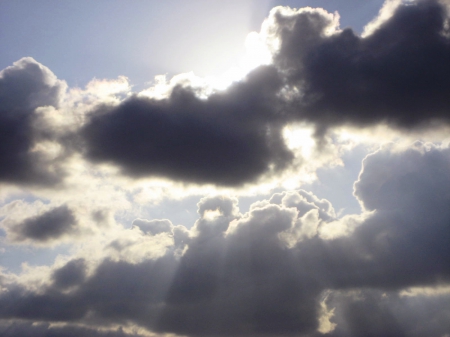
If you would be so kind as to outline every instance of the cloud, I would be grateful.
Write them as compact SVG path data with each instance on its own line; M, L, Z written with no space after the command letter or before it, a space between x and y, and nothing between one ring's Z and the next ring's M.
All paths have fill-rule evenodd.
M425 336L437 337L446 336L450 330L448 320L450 299L447 293L438 296L428 295L419 295L412 297L403 297L394 292L388 292L365 289L367 290L334 291L328 294L326 301L328 306L334 307L332 320L336 322L335 329L328 335L332 337L354 337L363 335L378 336L403 336L414 337Z
M131 97L117 106L102 106L91 113L87 122L80 132L85 142L85 157L94 162L104 162L116 164L127 174L134 177L153 176L160 176L182 181L236 186L246 182L253 181L265 173L277 171L287 166L293 157L284 143L281 132L282 125L277 122L274 109L277 103L275 94L280 83L277 72L273 68L265 67L255 70L245 81L234 85L224 92L214 94L205 99L198 98L191 89L179 86L175 87L168 98L159 100L142 97Z
M283 129L293 122L309 122L315 125L317 135L334 126L345 124L372 126L381 123L406 129L431 125L437 121L448 121L449 92L450 86L448 82L450 47L445 21L449 18L446 7L437 1L419 1L407 3L387 3L368 35L359 38L351 29L340 30L337 16L320 9L291 9L277 6L271 13L260 34L272 48L274 64L256 68L242 80L218 93L201 87L184 77L157 99L136 95L123 99L108 97L131 89L125 77L113 83L96 80L86 89L97 102L92 103L76 140L71 133L80 125L72 125L70 130L59 130L41 115L44 107L59 107L66 87L50 70L30 58L24 58L1 72L1 86L0 126L4 129L2 136L0 180L13 183L55 184L65 175L61 161L76 148L91 162L112 164L120 168L122 173L133 178L162 177L184 182L230 186L239 186L278 174L285 169L302 164L302 158L285 144ZM50 155L49 143L60 148L56 155ZM75 106L63 108L75 110Z
M87 252L54 269L48 282L35 290L27 290L27 283L4 283L5 290L0 296L1 318L6 319L23 319L44 322L55 321L103 325L128 323L153 332L194 336L215 335L292 335L320 336L319 331L328 331L331 336L355 336L370 334L377 336L420 336L420 326L424 325L431 336L439 336L448 326L444 318L447 299L438 302L433 291L415 291L404 293L411 287L432 287L448 283L450 278L448 240L450 172L450 151L448 147L418 142L408 147L386 146L366 157L354 193L365 209L364 213L337 219L330 202L305 191L277 193L270 198L253 204L247 214L240 213L235 198L224 196L204 197L198 204L199 219L190 230L163 220L136 220L134 225L144 227L144 232L135 227L118 232L116 236L127 239L126 253L113 259L107 254L100 257ZM138 249L154 244L157 237L173 241L161 252L138 259L127 259L135 244ZM426 317L422 318L414 299L439 306L434 312L440 317L434 324L426 323ZM353 228L336 236L322 234L333 226L349 226L351 216L354 221ZM406 324L412 317L418 324Z
M14 63L14 65L1 71L1 85L2 109L16 111L26 113L43 106L58 106L60 102L62 93L65 89L65 83L57 79L55 75L46 67L43 66L30 57L25 57Z
M355 184L355 194L369 213L357 221L350 235L328 240L310 240L303 243L299 248L308 264L319 267L317 276L331 288L372 287L384 289L397 289L414 285L435 284L441 281L448 282L450 275L449 263L450 253L446 243L449 239L448 226L450 215L448 209L449 195L447 191L450 185L449 174L450 151L447 147L440 148L434 145L418 143L411 147L403 150L387 147L369 156L364 160L359 179ZM321 237L326 237L326 232L322 232Z
M293 165L294 152L287 149L281 130L290 123L307 122L315 125L317 136L332 127L346 124L368 126L382 124L406 130L434 125L439 121L449 122L450 90L449 73L450 41L445 32L448 14L445 6L436 1L418 1L406 4L387 3L371 32L364 37L357 36L350 28L340 30L337 16L320 9L307 9L294 10L282 7L274 8L261 33L274 52L274 64L254 69L243 81L234 84L226 90L201 98L196 96L197 89L186 84L175 86L165 99L132 97L117 105L101 107L92 112L81 133L85 141L85 154L88 161L118 164L124 174L134 177L156 176L203 184L208 183L231 186L256 181L265 175L274 173Z
M53 272L52 277L54 284L57 288L66 289L66 288L80 284L83 282L86 276L86 271L87 267L84 259L80 258L81 259L72 260L62 267L58 269Z
M121 327L114 330L104 329L98 329L94 327L86 327L73 325L53 326L47 323L43 324L22 323L15 322L10 324L6 323L0 325L2 336L7 337L21 336L24 337L78 337L82 336L97 337L143 337L146 336L138 333L126 333Z
M178 76L160 96L125 95L131 88L124 76L113 82L95 80L87 87L85 96L94 101L86 105L81 98L57 113L70 116L78 109L84 110L71 127L59 128L48 121L52 111L43 112L47 106L58 107L65 89L65 83L56 79L50 70L30 58L24 58L1 72L3 102L0 108L0 125L4 130L0 159L3 163L0 178L5 182L48 184L59 182L69 169L63 170L62 161L76 149L88 162L110 164L120 169L121 173L132 178L163 177L179 182L237 187L278 175L289 168L298 168L306 162L301 152L287 146L284 129L293 123L313 123L317 136L323 135L325 131L345 124L368 126L383 124L406 131L449 121L450 92L449 73L450 41L446 32L448 13L445 5L433 0L404 3L387 3L370 33L360 38L350 28L339 30L338 16L321 9L308 8L297 10L281 7L273 9L260 34L273 51L273 64L258 67L223 91L216 91L194 81L193 76ZM60 148L53 156L48 143Z
M359 179L355 184L355 194L370 213L356 216L354 228L338 237L323 237L319 229L345 220L336 219L330 203L304 191L275 194L271 199L254 204L246 215L238 212L236 199L226 197L210 197L202 199L198 204L200 217L192 229L181 257L171 248L164 255L137 262L103 260L87 275L82 272L75 290L63 294L55 281L43 295L17 293L24 307L30 301L52 306L64 303L73 309L67 316L59 319L56 312L48 311L44 316L37 313L24 316L19 306L5 317L24 317L45 320L85 320L87 313L98 322L132 322L151 331L184 334L193 336L254 334L317 335L325 319L329 322L327 328L332 336L355 336L371 333L376 336L415 335L406 323L412 316L418 322L414 325L435 333L445 331L445 300L439 306L440 317L438 327L429 327L425 320L418 318L419 308L413 300L396 300L403 290L413 286L433 286L449 279L448 268L450 254L447 249L449 212L447 196L450 153L448 147L417 143L407 148L388 146L366 157ZM79 272L85 267L76 259L52 274ZM424 292L415 296L423 296L425 303L433 303L432 294ZM329 310L323 310L321 295L330 292L325 302ZM0 300L3 304L6 296L13 296L15 292L8 292ZM146 221L153 224L170 222Z
M69 234L76 234L77 230L76 226L77 222L73 213L66 204L49 210L39 215L28 218L19 223L13 224L9 224L8 232L8 236L11 236L11 240L14 242L30 241L38 243L47 243L58 239Z
M391 126L407 129L429 125L437 120L449 122L450 65L447 61L450 56L450 41L448 37L448 13L445 6L439 2L434 0L404 3L396 7L394 12L387 3L385 10L393 12L368 35L361 37L357 35L349 28L338 30L338 23L333 16L321 10L315 9L286 10L282 8L274 9L271 14L273 23L268 29L273 31L271 39L280 42L274 58L275 65L284 74L293 94L297 93L292 112L300 119L310 121L320 129L345 124L369 126L379 123L386 123Z
M215 194L199 199L197 220L188 228L167 219L145 219L145 210L130 219L130 214L147 205L132 206L132 179L161 177L188 184L208 184L240 188L248 183L259 183L305 164L313 166L317 156L329 156L326 146L311 154L311 163L286 145L284 129L294 123L312 124L317 134L346 124L369 127L383 123L406 130L431 125L438 120L448 123L449 40L445 28L446 6L432 0L403 3L385 9L363 38L349 29L339 30L338 17L320 9L274 8L262 31L274 54L274 63L257 68L224 91L208 90L185 76L171 82L160 95L129 94L130 85L124 76L113 82L95 80L84 90L73 89L71 97L65 97L65 84L35 60L26 57L0 73L0 165L0 180L6 184L52 186L66 177L64 189L50 189L37 196L28 194L21 203L9 194L0 214L6 237L0 244L17 243L44 246L89 233L93 238L73 245L49 267L25 266L21 273L0 272L0 334L32 336L84 335L103 336L132 336L155 334L171 334L193 336L321 336L442 336L449 333L447 292L439 300L434 292L450 283L450 208L450 150L447 145L417 142L410 146L388 144L367 156L353 190L363 212L339 217L330 202L304 190L279 192L252 204L247 212L241 214L236 197ZM78 114L79 119L67 128L55 120ZM131 179L116 176L112 166ZM327 134L331 149L338 142ZM49 203L40 202L42 195L51 196ZM50 146L62 147L51 156Z
M133 221L133 226L137 226L142 231L147 234L154 235L161 233L164 233L171 232L173 226L171 222L169 220L163 219L165 220L160 220L156 219L156 220L137 219Z
M28 57L15 62L13 66L0 71L0 181L10 183L46 185L54 184L60 180L62 173L57 165L57 161L50 158L44 149L37 147L39 142L54 140L55 134L37 109L44 107L58 107L66 88L65 82L58 80L54 74L46 67Z

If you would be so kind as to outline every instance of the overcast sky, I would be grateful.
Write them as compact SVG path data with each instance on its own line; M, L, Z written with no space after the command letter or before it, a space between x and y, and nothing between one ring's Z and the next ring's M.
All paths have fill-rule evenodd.
M356 0L124 1L5 1L0 1L0 215L0 336L49 337L176 336L429 337L450 337L450 51L450 2L446 0Z

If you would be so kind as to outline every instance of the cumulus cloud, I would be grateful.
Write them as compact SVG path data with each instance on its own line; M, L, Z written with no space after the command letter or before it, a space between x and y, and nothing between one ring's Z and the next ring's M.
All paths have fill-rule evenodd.
M54 184L60 180L63 172L57 165L57 161L49 155L45 149L37 146L39 142L54 140L55 134L50 126L36 109L44 107L58 107L66 88L65 82L58 80L54 74L46 67L27 56L16 62L11 66L4 69L0 72L0 181L11 183L24 183L42 185Z
M368 126L383 124L404 130L429 126L443 121L448 124L450 100L449 68L450 44L447 32L448 13L446 5L433 0L402 3L388 1L364 38L349 29L339 30L339 17L324 10L307 8L298 10L281 7L273 9L260 34L273 51L273 63L254 69L244 78L219 93L184 76L175 81L160 96L118 95L129 93L130 85L124 76L113 82L94 80L86 89L96 101L89 105L78 122L65 134L56 136L55 129L36 112L46 106L58 106L65 88L64 82L57 80L50 70L30 58L24 58L1 72L2 105L0 114L3 140L0 155L2 161L0 179L13 182L56 183L64 174L59 163L69 149L78 149L89 162L111 164L119 168L123 174L134 178L161 177L183 182L235 186L256 182L268 176L273 176L290 167L299 167L304 161L302 156L287 146L283 131L291 123L312 123L318 137L331 128L345 124ZM48 140L61 147L59 155L49 156L42 140Z
M293 106L293 112L298 118L315 123L319 129L346 123L365 126L383 122L395 127L409 128L427 125L436 120L449 122L449 93L450 89L449 72L450 41L448 37L448 13L446 7L438 1L418 1L400 4L387 2L380 15L383 19L364 37L359 37L350 27L339 31L337 23L333 16L321 10L303 9L297 11L280 9L272 10L273 22L269 29L274 32L272 38L279 42L279 48L275 55L275 66L285 74L296 102Z
M355 194L366 209L372 211L358 220L350 235L329 240L317 241L311 240L304 243L300 248L304 253L305 259L312 259L309 264L318 266L322 265L319 274L330 288L371 287L390 289L416 285L435 284L442 281L447 283L450 275L449 264L450 254L445 243L449 239L448 224L450 216L448 209L449 163L449 149L427 144L419 144L405 150L387 147L367 157L359 179L355 184ZM332 272L324 266L334 266Z
M89 256L72 260L52 271L48 285L39 291L25 291L26 284L7 287L0 297L2 319L16 318L40 321L85 322L94 321L101 325L111 322L118 324L132 323L150 331L194 336L211 335L296 335L315 336L326 330L333 336L357 336L368 333L378 336L420 336L419 325L406 325L411 316L425 324L425 318L420 318L413 298L423 297L425 303L437 303L433 292L403 292L411 287L432 287L449 281L450 273L448 196L450 151L447 147L417 142L408 148L387 146L366 157L359 179L355 184L355 193L366 210L352 230L338 236L323 237L320 228L348 220L336 218L330 202L303 191L281 193L254 204L248 213L240 214L235 198L214 196L203 198L198 204L199 218L190 231L183 229L184 247L180 252L175 243L175 227L167 220L135 220L134 225L143 229L137 232L132 228L125 230L150 238L167 233L171 234L172 244L162 253L134 261L121 258L112 260L106 256L96 262ZM444 311L436 309L441 318L435 325L425 325L433 337L447 329ZM443 301L438 308L443 308L447 302Z
M304 190L280 192L252 204L247 212L241 213L236 197L214 194L198 201L198 219L188 228L166 219L146 219L143 215L132 222L118 211L127 208L130 197L127 189L102 181L112 165L131 178L161 177L184 183L207 184L236 187L258 182L302 165L302 156L287 146L283 130L292 123L307 123L318 134L339 125L374 126L382 123L405 130L448 121L450 57L446 7L440 2L432 0L403 3L390 0L362 38L349 29L340 30L337 16L320 9L273 9L261 32L273 53L273 63L253 70L248 76L223 91L207 90L186 77L158 95L128 95L131 87L124 76L113 82L94 80L80 96L87 97L78 121L69 128L56 128L51 115L61 116L77 105L70 100L60 105L66 85L33 59L25 58L0 72L0 181L7 183L52 185L64 176L60 165L68 152L75 157L69 181L82 189L95 182L83 196L84 202L52 202L31 214L8 199L0 214L7 242L45 245L79 235L78 226L98 225L90 239L58 259L53 266L27 268L26 274L0 273L0 331L3 335L46 336L138 336L158 333L194 336L321 336L442 336L449 333L447 292L438 300L435 287L447 287L450 281L450 208L450 150L447 145L418 142L410 146L387 145L367 156L353 190L363 212L339 217L330 202ZM62 147L61 152L50 156L49 143ZM23 211L22 217L10 216Z
M418 1L411 3L387 3L372 26L370 34L360 37L349 28L340 31L338 17L321 9L307 9L293 10L278 6L272 11L261 32L274 53L274 64L255 69L243 81L234 84L225 91L199 98L194 87L184 84L173 87L163 99L132 97L118 105L101 107L92 112L81 133L86 145L85 155L89 160L116 164L127 174L136 177L155 175L183 181L224 185L236 185L257 180L265 174L276 172L292 164L294 154L287 149L280 130L291 122L306 122L314 124L317 136L333 126L346 124L372 126L382 123L405 130L433 125L438 121L448 122L450 97L449 71L450 41L446 32L448 13L445 6L437 1Z
M213 94L206 99L199 99L191 89L179 86L175 87L168 98L159 100L143 97L131 97L117 106L102 106L91 113L87 122L80 132L85 141L87 158L95 162L105 162L119 165L126 174L136 177L149 176L160 176L182 181L201 183L212 183L222 185L237 185L254 180L265 173L277 171L286 167L294 157L284 143L281 131L282 126L276 119L274 108L277 104L276 91L280 84L277 73L273 68L265 67L254 71L246 80L231 87L226 92Z
M22 113L30 112L38 107L45 106L58 106L60 102L62 93L66 88L65 83L57 79L56 77L47 67L43 66L30 57L25 57L16 62L11 66L1 71L1 85L2 109L20 112L22 109Z

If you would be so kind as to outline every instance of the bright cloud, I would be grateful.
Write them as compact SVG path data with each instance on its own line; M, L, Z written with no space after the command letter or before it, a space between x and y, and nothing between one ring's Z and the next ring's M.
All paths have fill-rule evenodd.
M303 336L307 337L418 336L439 337L449 335L450 239L450 137L450 65L449 14L447 2L434 0L386 1L361 35L339 25L340 14L310 7L295 9L280 5L270 11L259 32L251 32L245 41L246 53L224 76L198 76L193 72L158 76L144 89L136 89L126 72L115 79L93 79L84 86L71 86L36 59L25 55L0 72L0 254L0 335L9 336Z

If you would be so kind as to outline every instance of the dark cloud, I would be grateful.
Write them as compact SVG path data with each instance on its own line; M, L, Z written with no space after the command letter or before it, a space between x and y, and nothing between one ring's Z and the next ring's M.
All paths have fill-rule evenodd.
M65 266L53 273L53 284L48 286L46 291L42 293L35 293L18 286L12 287L0 295L1 299L0 315L2 319L23 319L46 322L63 322L67 323L81 321L89 316L89 320L99 326L115 324L126 324L132 321L144 326L149 326L153 325L174 274L176 266L175 258L167 256L154 261L150 260L135 264L119 261L104 260L96 269L95 273L88 278L80 277L77 284L66 279L67 274L80 271L79 260L71 261ZM68 286L73 288L72 292L67 292Z
M147 238L154 234L173 238L174 243L163 256L131 262L112 257L97 261L75 259L51 273L47 284L41 287L16 284L5 276L0 294L0 319L35 322L91 323L106 327L119 324L134 324L153 332L195 336L319 336L323 302L335 310L336 329L329 336L441 336L449 333L448 298L438 301L427 296L422 302L429 311L423 314L413 302L398 293L411 286L433 286L450 283L450 149L429 144L418 143L406 150L388 146L365 158L359 178L353 192L368 213L348 217L356 224L343 236L327 240L323 234L329 226L341 226L346 220L337 218L331 203L304 191L277 193L269 200L255 203L247 214L240 213L235 199L228 197L206 197L198 203L199 218L190 231L167 220L135 220L134 234ZM282 128L290 121L312 121L319 129L347 123L365 125L386 122L405 128L425 124L435 119L448 120L449 41L442 33L446 11L438 2L430 0L400 6L393 16L368 37L360 38L348 29L329 36L322 34L331 23L323 11L304 11L293 16L276 14L281 46L274 65L257 69L243 81L204 99L196 97L192 88L176 87L168 99L158 100L134 96L117 105L102 105L92 111L78 135L84 140L84 155L88 160L115 164L132 177L159 176L188 182L236 185L255 180L267 173L275 173L289 165L293 157L282 140ZM29 58L2 72L2 94L6 102L0 109L0 128L9 147L0 145L0 160L8 165L0 179L8 181L28 181L23 177L35 177L36 164L30 162L30 150L38 137L33 134L33 110L40 105L57 104L57 96L45 80L47 71ZM18 241L50 242L75 231L76 217L67 206L62 206L17 224L8 231ZM2 334L32 336L84 335L102 336L108 334L94 329L16 323L8 326ZM299 87L301 99L279 99L288 90L285 85ZM5 85L16 78L36 85ZM105 222L106 216L102 211L92 214L93 219ZM123 334L110 331L111 336Z
M450 299L448 293L440 294L417 294L413 296L400 296L396 293L365 289L367 290L336 291L329 294L326 301L329 307L334 308L334 316L332 320L337 324L336 329L328 336L333 337L344 337L371 336L375 337L388 336L398 336L419 337L423 336L442 337L449 333L450 325L448 320Z
M60 102L62 91L65 90L64 84L56 79L55 75L47 68L43 66L30 57L25 57L16 62L11 66L1 71L0 84L0 96L2 104L2 110L19 113L31 113L35 108L46 106L58 106Z
M23 322L19 323L16 322L8 324L9 323L0 324L0 335L4 337L14 337L18 336L25 337L143 337L143 335L134 333L130 334L124 332L122 328L119 328L115 330L101 330L90 327L84 327L67 325L63 326L52 326L47 323L25 323Z
M445 23L448 16L445 6L436 1L418 1L399 6L391 18L382 24L371 34L363 38L357 35L349 28L330 34L326 32L336 25L331 16L323 10L304 10L294 14L279 10L272 13L275 21L271 29L280 42L280 49L275 55L274 65L257 69L241 82L233 85L226 92L214 94L205 99L199 99L194 94L195 89L176 87L168 100L158 100L133 97L114 107L102 107L93 112L81 135L86 139L86 157L95 162L109 162L120 166L126 174L137 177L155 175L183 181L224 185L238 185L286 167L292 159L292 154L287 150L280 130L291 121L313 122L318 136L332 126L347 124L370 126L381 123L406 129L431 125L437 121L449 122L450 116L450 41Z
M447 8L438 1L430 0L400 5L392 16L371 34L363 38L357 35L349 28L330 34L326 32L337 25L325 10L274 11L271 31L280 42L280 49L276 52L273 65L257 68L244 79L222 92L215 93L206 98L198 98L195 88L180 85L175 87L168 98L160 100L136 96L128 98L118 105L100 105L91 112L79 134L85 157L91 162L115 164L125 174L136 178L152 176L164 177L179 181L234 186L256 181L266 174L274 174L292 164L294 156L286 146L281 131L290 122L310 122L314 124L318 135L333 126L347 124L370 126L381 123L406 129L431 125L437 121L449 122L450 90L450 41L446 21L448 17ZM49 70L30 58L24 58L3 71L0 80L0 126L1 130L0 153L0 180L14 182L32 182L44 184L58 181L62 173L32 149L40 137L51 137L51 131L38 132L34 124L34 110L39 106L57 105L64 87ZM60 136L58 140L68 150Z
M286 147L282 134L283 127L292 122L312 122L315 126L317 135L336 125L348 124L369 126L382 123L405 129L432 125L438 121L449 122L450 90L450 39L447 25L448 13L444 5L434 0L423 0L400 5L391 17L382 24L371 34L363 38L357 35L349 28L330 34L326 32L337 25L325 10L304 10L297 12L282 10L274 11L270 38L279 38L280 47L274 56L274 65L257 68L241 81L230 86L227 90L202 98L196 96L197 89L180 85L175 87L168 98L160 100L134 96L126 99L118 105L100 105L91 112L79 133L83 153L90 162L115 164L125 174L135 178L153 176L164 177L179 181L234 186L256 181L265 175L275 174L291 164L295 155ZM11 182L48 184L57 182L64 174L54 160L50 162L40 153L32 150L38 140L47 137L60 142L67 152L67 143L44 127L36 128L35 108L48 105L57 106L65 86L49 70L30 58L25 58L2 71L0 79L0 180Z
M348 28L331 35L325 33L333 24L332 19L321 11L313 10L301 12L295 15L285 15L279 12L275 15L277 34L280 38L281 44L280 50L275 58L275 64L286 76L288 83L300 89L300 96L294 106L294 112L300 119L312 121L320 128L343 124L371 125L382 122L403 128L422 126L437 120L450 121L450 63L450 41L446 24L448 17L447 9L437 1L427 0L400 5L390 19L385 22L372 34L363 38L355 34L352 29Z
M355 183L355 194L366 209L373 212L356 228L351 236L328 241L315 239L299 244L299 248L308 264L315 267L318 276L330 288L371 287L391 289L450 281L450 251L446 243L450 238L450 233L448 225L450 221L449 202L450 175L449 170L450 151L446 148L440 149L430 145L416 144L416 146L404 151L386 148L367 157L358 182Z
M235 199L223 196L203 198L198 204L199 218L189 234L179 226L170 226L176 244L164 256L135 263L105 259L89 273L85 272L86 261L74 260L53 272L51 284L39 292L27 291L20 286L10 287L0 295L1 318L6 319L22 319L46 321L83 322L88 319L100 325L133 323L154 332L195 336L292 335L317 336L323 313L320 303L325 302L330 310L335 308L335 318L327 318L338 325L330 336L417 336L426 335L437 336L447 329L445 305L448 301L437 302L425 294L425 303L435 303L440 308L433 311L438 318L433 325L426 322L430 316L420 317L420 311L412 298L399 296L401 291L411 286L432 288L450 281L449 222L450 150L429 144L417 143L404 150L388 146L365 158L359 179L355 184L355 194L370 213L365 215L350 235L332 239L321 239L322 226L340 225L329 202L304 191L275 194L271 199L254 204L246 215L240 213ZM316 221L316 230L308 229L308 235L295 235L309 225L308 221ZM168 221L143 221L151 230ZM298 241L294 244L287 241L286 234ZM314 212L317 216L305 221L305 217ZM415 319L414 324L407 324L409 319Z
M215 94L205 99L198 99L190 88L176 87L169 98L160 100L138 97L129 98L118 106L103 106L93 112L81 133L86 142L86 158L96 162L109 162L119 165L126 174L137 177L154 175L184 181L225 185L235 185L254 180L270 170L275 171L285 167L292 160L292 155L285 146L281 133L281 127L274 115L274 107L277 103L276 92L281 83L275 70L270 67L258 69L243 82L234 85L224 93Z
M334 309L333 321L336 322L336 329L328 336L333 337L349 337L364 336L379 337L383 336L392 337L396 336L401 337L411 336L405 332L404 326L398 320L396 313L392 312L396 309L410 309L405 305L399 306L400 303L398 295L394 293L384 293L374 290L356 290L354 291L345 292L337 291L329 294L326 303Z
M49 140L53 138L51 129L46 130L46 126L38 118L35 112L35 108L49 106L57 107L66 88L65 83L58 80L51 71L34 60L28 57L15 62L13 66L6 68L0 72L0 181L12 183L24 183L42 185L53 184L60 180L61 171L39 151L32 151L38 140Z
M57 288L65 289L82 283L86 276L86 271L87 267L84 259L78 259L68 262L67 264L53 272L52 277L54 284Z
M233 198L204 198L198 205L206 216L199 219L196 225L195 236L190 239L187 251L179 258L171 252L160 258L136 263L121 261L104 260L89 277L80 277L76 287L70 292L64 291L69 286L74 287L74 283L67 284L69 273L78 275L84 264L80 260L72 261L53 273L53 283L42 293L34 293L18 287L2 293L0 297L1 318L75 322L87 319L103 324L132 322L153 331L195 335L236 335L251 334L255 335L276 334L289 335L300 332L312 332L317 327L315 298L321 290L313 280L296 267L295 255L284 247L277 237L278 233L290 227L296 218L296 211L273 205L254 210L247 218L242 219L239 227L227 234L227 225L236 215L236 206ZM220 214L213 218L209 218L206 211L219 209Z
M40 242L44 243L56 240L67 234L75 233L77 221L73 213L65 204L45 212L43 214L25 219L23 222L16 224L10 228L9 233L12 234L12 240L18 242L29 240L36 242Z
M3 293L1 301L0 312L2 319L22 319L34 321L66 322L70 322L83 317L85 313L86 303L77 303L67 296L61 293L52 290L42 293L34 293L20 286L11 287L6 293Z

